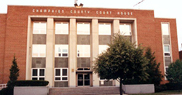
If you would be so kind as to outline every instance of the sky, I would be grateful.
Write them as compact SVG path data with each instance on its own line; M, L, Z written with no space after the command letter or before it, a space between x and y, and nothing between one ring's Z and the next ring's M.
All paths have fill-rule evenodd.
M155 17L158 18L176 18L178 35L178 46L179 50L182 50L182 13L180 9L182 9L181 0L145 0L141 3L139 5L135 6L134 5L143 0L77 0L78 4L83 3L84 5L84 7L89 7L108 8L112 8L131 9L142 9L148 10L146 9L153 10L154 10ZM64 6L73 7L74 5L75 0L2 0L0 3L0 14L3 13L7 13L7 5L21 5L46 6Z

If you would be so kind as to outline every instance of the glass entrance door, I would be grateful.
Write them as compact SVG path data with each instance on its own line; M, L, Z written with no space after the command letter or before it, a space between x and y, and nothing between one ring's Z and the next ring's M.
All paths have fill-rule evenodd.
M86 73L82 74L78 74L78 86L90 86L90 74Z

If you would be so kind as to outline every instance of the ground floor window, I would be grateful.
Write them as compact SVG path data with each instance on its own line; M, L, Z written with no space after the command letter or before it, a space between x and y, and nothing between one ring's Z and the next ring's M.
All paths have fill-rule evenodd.
M32 68L32 80L45 80L45 68Z
M55 68L55 81L68 81L68 68Z

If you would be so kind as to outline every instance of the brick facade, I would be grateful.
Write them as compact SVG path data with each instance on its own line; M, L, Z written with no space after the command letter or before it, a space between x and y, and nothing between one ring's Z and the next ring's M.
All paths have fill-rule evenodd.
M9 77L9 71L12 61L14 54L16 55L18 65L20 69L20 75L18 79L22 80L26 79L26 65L27 43L27 32L30 27L28 27L28 20L29 16L35 16L34 20L40 16L42 17L47 16L51 16L55 17L58 16L70 18L75 17L81 17L78 19L87 18L97 18L104 19L105 17L118 19L119 18L125 18L126 20L132 18L136 19L137 29L137 36L138 44L142 44L145 47L151 47L153 52L155 52L155 54L157 61L161 63L160 68L163 74L164 74L163 54L162 37L161 26L161 22L169 22L170 26L172 54L173 61L174 61L179 58L178 46L177 35L176 23L176 19L171 19L155 18L154 15L154 11L152 10L143 10L123 9L119 9L97 8L85 8L63 7L54 7L32 6L14 6L10 5L12 6L8 6L8 9L7 14L0 14L0 84L5 83L9 80L8 75ZM165 81L161 82L165 84Z

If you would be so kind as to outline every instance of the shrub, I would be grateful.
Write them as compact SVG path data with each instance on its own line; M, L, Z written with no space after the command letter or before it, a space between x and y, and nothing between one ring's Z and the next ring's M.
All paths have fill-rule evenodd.
M13 88L7 88L9 87L5 88L4 87L1 91L0 89L0 95L13 95Z
M166 85L155 85L155 92L161 92L167 90L167 89Z
M178 83L167 83L165 84L167 88L167 90L181 90L182 88L182 84Z
M19 81L15 81L15 86L47 86L49 82L48 81L38 80L17 80Z

